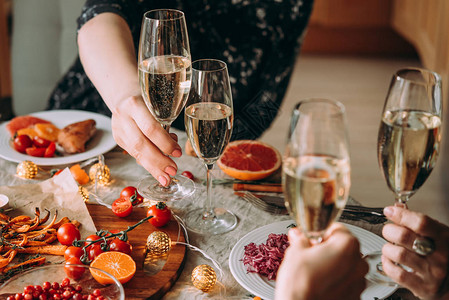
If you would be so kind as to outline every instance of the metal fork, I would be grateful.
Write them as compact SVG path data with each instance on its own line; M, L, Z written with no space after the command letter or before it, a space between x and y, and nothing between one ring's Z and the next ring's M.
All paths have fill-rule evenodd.
M271 204L267 203L250 192L246 191L242 191L237 193L235 193L256 207L264 211L274 214L286 214L288 213L285 207L281 207Z

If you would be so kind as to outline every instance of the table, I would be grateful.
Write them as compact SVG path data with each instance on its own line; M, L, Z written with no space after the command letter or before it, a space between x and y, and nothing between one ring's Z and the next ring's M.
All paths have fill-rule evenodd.
M225 234L213 236L203 236L193 233L189 233L190 244L199 248L219 263L223 271L224 275L220 282L210 294L205 294L192 286L190 277L192 270L199 264L213 264L197 251L189 251L184 269L178 280L169 292L162 299L202 299L206 298L225 299L252 299L251 295L236 282L229 270L228 261L229 254L233 246L242 236L258 227L278 221L289 220L288 216L275 216L260 210L234 194L231 187L222 185L216 185L213 192L217 206L225 207L235 213L238 219L238 225L234 230ZM134 159L117 147L117 148L105 154L105 162L111 170L112 184L103 195L106 202L112 203L122 188L128 185L136 185L139 179L148 173L136 163ZM194 208L201 206L205 198L205 186L199 183L197 192L189 199L184 199L173 204L171 208L178 215L182 217L184 213ZM17 164L0 159L0 186L7 185L19 185L28 181L15 176ZM180 158L175 158L179 173L185 170L191 171L197 179L205 178L205 168L197 158L184 155ZM380 235L382 225L371 225L364 222L351 222L351 224L356 225ZM388 299L415 299L408 290L401 289ZM186 137L184 133L177 131L181 147L185 144ZM212 171L215 177L222 176L221 171L217 167Z

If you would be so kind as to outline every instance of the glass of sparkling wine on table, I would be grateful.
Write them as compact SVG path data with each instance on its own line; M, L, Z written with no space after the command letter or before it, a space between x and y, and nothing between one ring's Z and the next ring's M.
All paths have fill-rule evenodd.
M347 201L350 187L350 165L349 146L344 106L336 101L325 99L307 99L299 102L295 107L292 114L287 144L284 157L282 175L286 205L291 216L301 228L312 244L320 243L326 230L339 216Z
M154 117L168 133L173 121L177 118L184 107L188 96L191 82L191 57L184 13L177 10L165 9L147 11L143 17L138 56L138 65L139 81L143 98L148 108ZM158 181L151 176L143 178L138 184L138 189L141 194L150 199L166 201L177 200L191 195L195 188L194 182L183 176L175 175L167 187L160 185Z
M184 220L188 229L201 234L219 234L232 230L237 224L236 216L231 212L223 208L216 208L213 203L211 172L214 164L219 158L230 140L233 124L233 107L232 96L228 72L226 63L212 59L204 59L192 62L192 84L185 111L185 125L188 138L197 156L205 165L207 174L206 181L206 201L204 207L187 213Z
M406 68L396 72L393 76L384 105L378 135L377 151L380 168L389 188L395 194L395 205L407 208L407 203L410 197L416 193L426 180L435 166L439 152L441 139L442 105L441 77L436 73L428 70L417 68ZM381 257L382 253L379 251L365 256L370 266L370 270L366 277L371 281L392 286L397 284L382 271Z

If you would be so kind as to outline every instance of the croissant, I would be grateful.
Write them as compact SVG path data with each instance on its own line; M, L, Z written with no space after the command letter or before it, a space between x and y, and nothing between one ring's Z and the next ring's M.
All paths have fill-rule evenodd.
M84 152L86 143L92 138L96 131L96 123L94 119L90 119L83 121L79 122L68 125L61 130L58 135L58 144L63 147L64 151L69 154L78 153Z

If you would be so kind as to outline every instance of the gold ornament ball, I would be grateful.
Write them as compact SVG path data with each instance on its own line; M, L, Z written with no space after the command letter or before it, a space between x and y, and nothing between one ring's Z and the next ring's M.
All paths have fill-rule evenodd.
M158 256L162 255L166 253L170 250L171 244L171 239L165 232L157 231L152 232L147 238L146 245L145 249L147 253L151 255Z
M203 264L194 268L192 272L191 279L194 286L200 290L204 291L202 292L207 292L211 290L214 286L216 284L217 278L215 270L210 266L205 264Z
M88 190L84 187L83 186L79 186L79 192L83 199L83 201L87 203L89 200L89 194Z
M27 179L32 179L36 177L38 169L36 164L34 162L30 161L24 161L20 163L19 163L17 167L16 172L18 176Z
M109 183L110 179L110 170L107 165L99 163L95 163L90 169L89 172L89 176L92 181L98 180L97 181L98 183L103 185Z

